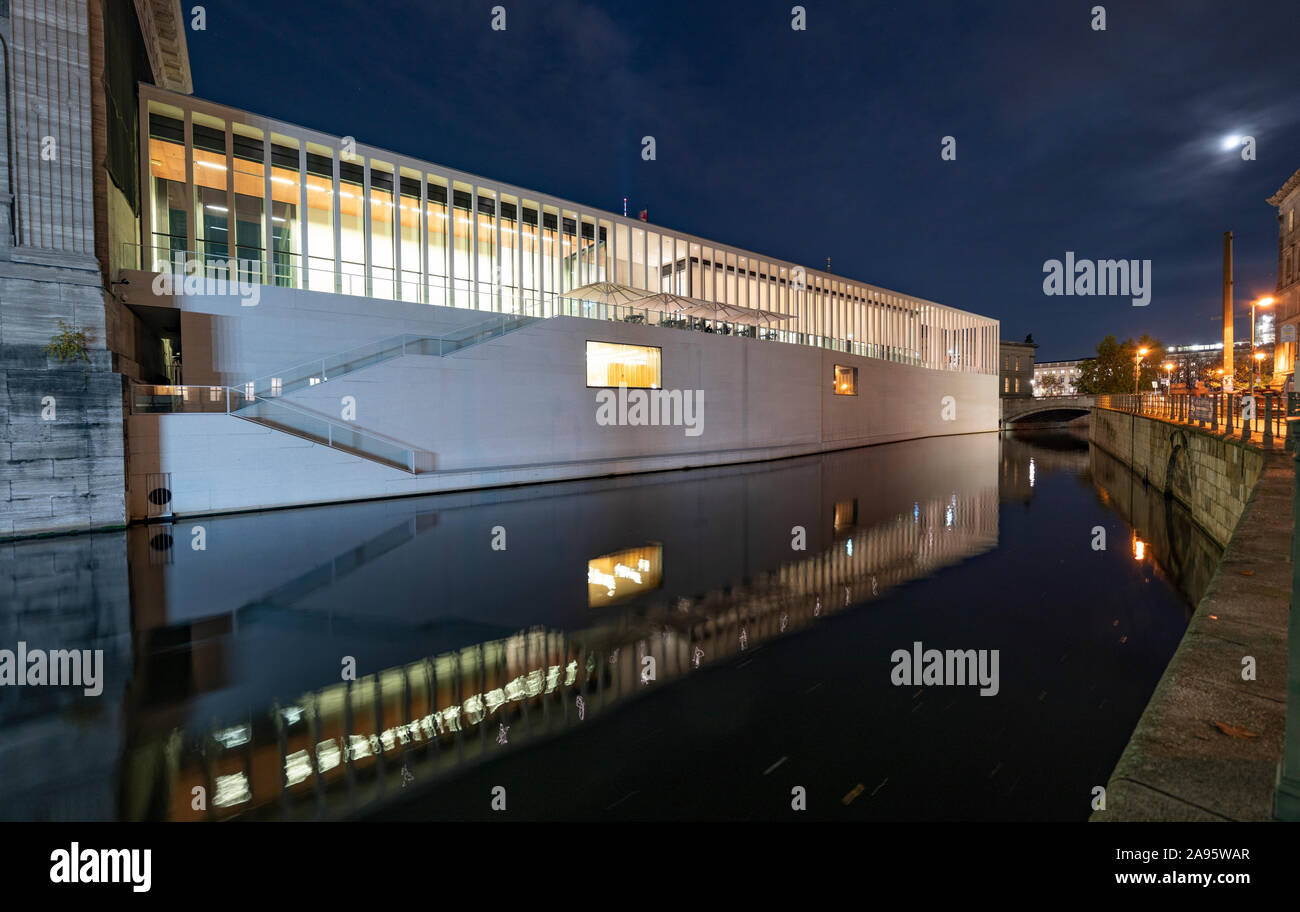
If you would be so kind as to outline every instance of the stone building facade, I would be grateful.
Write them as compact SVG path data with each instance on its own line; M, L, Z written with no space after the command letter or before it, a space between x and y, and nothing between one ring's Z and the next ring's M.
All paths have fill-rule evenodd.
M1029 335L1024 342L999 341L999 394L1001 398L1028 398L1033 397L1034 357L1037 346Z
M1278 275L1274 311L1274 326L1276 337L1274 352L1274 379L1279 382L1285 374L1294 372L1297 350L1297 328L1300 324L1300 212L1300 170L1297 170L1267 202L1277 209L1278 230Z
M123 526L126 522L126 483L123 414L124 376L153 377L158 338L115 298L109 275L117 269L119 252L138 242L140 192L136 175L137 81L153 82L180 91L190 91L181 9L173 0L0 0L0 538ZM84 351L59 361L45 349L65 329L84 335Z

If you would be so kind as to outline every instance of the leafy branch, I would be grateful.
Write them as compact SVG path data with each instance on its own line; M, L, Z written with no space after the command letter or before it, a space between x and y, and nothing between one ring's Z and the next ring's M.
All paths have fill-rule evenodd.
M86 331L68 326L62 319L57 319L61 331L51 338L44 350L47 355L55 358L60 362L79 359L88 362Z

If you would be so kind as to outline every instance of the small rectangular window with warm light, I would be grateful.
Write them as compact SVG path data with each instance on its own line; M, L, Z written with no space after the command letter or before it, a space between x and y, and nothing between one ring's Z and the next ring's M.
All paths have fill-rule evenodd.
M661 351L659 347L588 341L586 352L586 386L591 387L614 387L625 386L629 388L658 389L662 387L661 364Z
M857 395L857 368L836 365L834 369L834 391L836 395Z

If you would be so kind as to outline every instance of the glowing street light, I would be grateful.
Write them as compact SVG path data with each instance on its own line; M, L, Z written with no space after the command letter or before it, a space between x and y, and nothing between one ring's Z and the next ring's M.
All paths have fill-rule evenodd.
M1139 393L1139 385L1140 367L1143 360L1149 350L1145 347L1139 349L1135 361L1135 377L1134 388L1135 394Z
M1255 352L1255 312L1257 307L1262 308L1271 306L1275 303L1275 299L1271 296L1266 295L1251 302L1251 344L1252 356L1256 361L1256 385L1258 385L1259 379L1259 363L1262 359L1264 355Z

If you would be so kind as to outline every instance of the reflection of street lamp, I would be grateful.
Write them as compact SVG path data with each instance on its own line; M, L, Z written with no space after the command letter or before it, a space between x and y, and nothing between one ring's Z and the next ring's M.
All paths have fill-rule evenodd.
M1139 393L1139 386L1140 366L1145 356L1149 350L1146 348L1139 348L1135 361L1135 394Z

